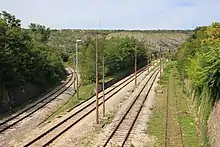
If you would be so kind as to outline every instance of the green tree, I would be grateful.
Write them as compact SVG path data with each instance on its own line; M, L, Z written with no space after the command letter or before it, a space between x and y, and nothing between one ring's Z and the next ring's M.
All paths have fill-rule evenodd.
M48 28L45 26L33 23L32 22L29 26L30 29L32 33L31 34L33 38L37 41L41 42L45 44L48 42L51 32L50 28Z
M35 35L33 31L31 36L30 33L25 30L21 28L20 20L15 18L15 16L3 11L0 15L0 76L0 87L1 91L12 91L19 87L23 87L25 84L30 83L37 86L38 84L41 88L43 87L47 87L52 85L60 81L65 75L65 71L63 65L61 64L59 55L55 52L53 48L45 44L46 40L46 37L42 37L42 42L37 42L31 37ZM0 93L0 106L2 103L2 99L3 95ZM36 32L37 37L38 32ZM17 100L17 102L22 103ZM15 97L13 98L20 99Z

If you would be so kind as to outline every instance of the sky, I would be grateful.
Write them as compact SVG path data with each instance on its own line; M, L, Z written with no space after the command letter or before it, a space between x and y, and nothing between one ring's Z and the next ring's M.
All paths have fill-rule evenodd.
M66 28L89 29L139 29L143 30L150 29L193 29L197 26L209 25L215 21L220 21L220 13L219 9L220 5L220 0L0 0L0 9L16 15L16 17L22 21L22 27L27 27L31 23L41 24L51 28L62 29Z

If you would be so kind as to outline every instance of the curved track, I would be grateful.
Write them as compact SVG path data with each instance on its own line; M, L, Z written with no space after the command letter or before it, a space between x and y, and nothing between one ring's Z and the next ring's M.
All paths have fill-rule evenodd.
M122 117L119 121L114 129L103 143L101 146L112 146L109 144L113 144L117 143L117 145L122 146L129 146L127 140L139 115L146 100L152 87L155 82L157 76L159 72L159 68L157 68L150 77L141 89L138 94L134 99ZM144 92L148 91L147 92L147 93Z
M7 119L0 123L0 133L5 133L3 132L9 129L26 118L30 116L34 113L41 109L46 105L55 99L65 91L73 84L75 80L75 76L73 76L73 71L69 69L68 70L70 71L70 75L71 75L67 82L60 87L58 89L51 93L47 96L46 97L41 99L23 110L15 115Z
M47 146L51 144L51 143L72 127L77 124L77 123L88 115L95 110L96 107L94 106L95 102L95 98L94 101L92 98L94 97L90 97L90 98L73 108L80 106L80 108L72 114L68 113L69 115L50 128L46 130L36 137L26 142L23 146L36 146L34 145ZM121 90L126 86L133 81L134 81L134 75L130 75L132 76L129 76L120 82L118 82L119 84L112 88L113 87L109 87L106 91L105 96L106 94L106 101L112 97L114 95ZM138 71L138 76L140 76L143 72L147 70L148 66L146 66ZM99 103L99 107L102 103L102 102L101 100ZM99 96L99 99L103 98L101 97L103 96Z

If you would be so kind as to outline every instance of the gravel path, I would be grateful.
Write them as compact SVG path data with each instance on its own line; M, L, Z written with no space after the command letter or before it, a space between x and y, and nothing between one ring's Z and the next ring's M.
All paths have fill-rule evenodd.
M20 122L16 124L16 125L0 134L0 146L14 146L14 141L12 140L19 140L19 138L28 132L29 132L38 126L43 121L53 112L60 106L67 102L70 97L74 94L74 84L73 84L62 94L39 110L31 115ZM52 91L46 94L46 95L41 98L42 99L52 93L56 90L63 85L62 83L62 85L56 88ZM43 105L43 104L48 101L53 97L51 97L49 98L43 102L39 103L37 106ZM23 115L27 114L29 112L25 112ZM36 103L40 101L40 98L39 100L34 103ZM68 82L68 79L71 77L68 77L67 80ZM75 79L73 78L71 81L72 81ZM66 86L63 88L62 88L63 90ZM18 114L20 112L19 110Z

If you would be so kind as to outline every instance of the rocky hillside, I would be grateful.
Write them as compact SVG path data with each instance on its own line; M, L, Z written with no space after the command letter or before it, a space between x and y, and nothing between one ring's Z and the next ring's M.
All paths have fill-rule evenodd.
M140 41L142 41L147 45L153 50L159 50L159 47L162 46L164 51L165 50L169 50L167 49L175 50L177 49L179 45L185 41L190 35L193 31L181 31L169 30L165 30L159 31L161 30L155 31L140 31L114 30L98 30L100 31L94 30L73 30L70 29L66 30L53 30L51 34L51 36L49 40L49 45L53 46L63 51L61 52L68 53L73 52L73 51L75 47L75 40L78 39L86 40L90 37L94 37L98 34L107 38L115 37L119 36L121 37L126 36L133 37L139 40Z
M163 50L176 50L179 46L181 44L189 37L191 33L189 32L165 32L167 31L161 32L156 32L150 33L146 31L147 32L117 32L108 34L108 38L116 36L126 36L133 37L141 41L145 42L145 44L151 47L151 49L155 50L159 50L160 46L161 46Z

